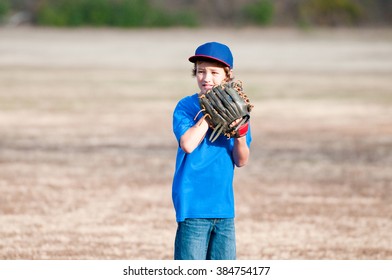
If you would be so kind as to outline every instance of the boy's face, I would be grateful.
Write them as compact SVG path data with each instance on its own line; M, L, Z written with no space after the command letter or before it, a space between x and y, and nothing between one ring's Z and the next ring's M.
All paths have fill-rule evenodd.
M223 67L222 68L219 64L212 62L197 62L196 67L196 77L198 85L200 89L200 94L204 94L214 86L220 84L227 79L227 76L225 71Z

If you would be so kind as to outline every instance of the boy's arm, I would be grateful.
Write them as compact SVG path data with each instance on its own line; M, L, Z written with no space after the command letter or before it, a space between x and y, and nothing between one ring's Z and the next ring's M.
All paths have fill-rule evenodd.
M201 118L195 125L191 127L181 136L180 141L180 146L182 150L186 153L190 153L198 146L205 136L207 131L209 127L207 122L205 118Z
M233 155L234 162L237 167L241 167L247 164L249 157L250 151L246 141L246 136L238 138L234 138L234 142Z

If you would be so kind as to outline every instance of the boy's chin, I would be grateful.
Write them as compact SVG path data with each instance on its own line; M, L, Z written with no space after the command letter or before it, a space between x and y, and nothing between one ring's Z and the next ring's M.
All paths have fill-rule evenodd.
M214 87L210 86L208 87L202 87L201 92L203 94L205 94L206 93Z

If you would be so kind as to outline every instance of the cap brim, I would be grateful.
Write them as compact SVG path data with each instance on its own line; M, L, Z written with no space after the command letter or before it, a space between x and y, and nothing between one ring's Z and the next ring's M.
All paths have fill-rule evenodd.
M211 56L201 55L196 55L189 57L189 59L188 60L193 63L194 63L199 60L202 60L204 58L210 60L216 61L221 63L231 68L231 66L222 60L220 60L216 58Z

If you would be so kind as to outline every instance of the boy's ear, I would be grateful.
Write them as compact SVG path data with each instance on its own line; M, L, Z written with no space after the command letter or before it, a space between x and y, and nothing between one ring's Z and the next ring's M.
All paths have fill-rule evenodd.
M233 77L233 71L231 68L228 73L227 71L227 77L226 78L227 82L229 82L233 79L234 75Z

